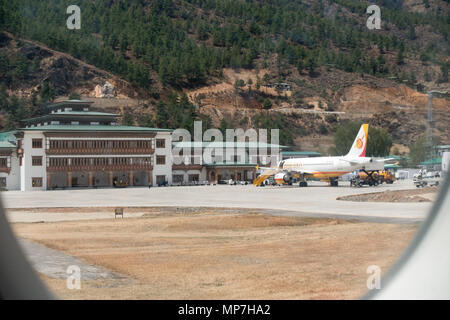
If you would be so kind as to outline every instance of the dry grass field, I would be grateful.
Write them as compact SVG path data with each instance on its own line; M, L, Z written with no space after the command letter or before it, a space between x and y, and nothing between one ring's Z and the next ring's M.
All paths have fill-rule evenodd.
M40 223L17 223L12 226L19 236L74 256L88 263L105 267L124 276L125 279L83 281L81 290L68 290L64 279L53 279L41 274L42 279L62 298L69 299L351 299L360 297L366 290L367 270L368 265L378 265L383 272L387 271L413 237L419 226L408 224L380 224L328 219L295 218L264 215L256 212L226 211L201 209L197 211L165 212L149 212L140 218L111 219Z

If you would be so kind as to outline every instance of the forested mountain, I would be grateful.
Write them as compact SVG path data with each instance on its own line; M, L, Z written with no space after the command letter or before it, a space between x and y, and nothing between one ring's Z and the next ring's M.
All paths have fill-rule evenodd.
M16 0L0 2L0 29L12 34L18 39L29 39L70 55L127 81L137 88L140 96L162 113L163 105L173 102L173 91L182 96L181 92L220 83L224 76L224 69L268 70L264 79L257 77L256 81L236 83L236 93L260 104L261 108L285 103L302 104L307 96L321 96L330 110L339 109L339 83L328 80L336 78L390 81L393 86L399 83L421 90L448 83L449 51L449 1L427 0L423 1L391 0L375 1L381 8L382 30L369 30L365 24L369 15L365 11L372 2L355 0L178 0L84 0L72 1L50 0L44 1ZM31 60L16 50L8 50L6 45L0 51L0 81L4 91L16 91L19 83L33 70L39 69L39 57ZM290 82L294 93L288 97L263 95L253 89L273 82ZM81 30L68 30L66 8L74 3L81 8ZM44 92L42 99L47 100L59 95L70 94L75 88L53 88L56 92L47 97ZM296 121L277 114L269 123ZM324 133L331 123L325 123L325 130L319 123L315 131ZM188 126L185 119L170 124ZM155 117L151 121L158 126L168 122L161 122ZM2 104L9 102L3 93ZM185 109L195 114L190 105ZM317 85L308 87L309 81ZM1 109L12 110L4 105Z

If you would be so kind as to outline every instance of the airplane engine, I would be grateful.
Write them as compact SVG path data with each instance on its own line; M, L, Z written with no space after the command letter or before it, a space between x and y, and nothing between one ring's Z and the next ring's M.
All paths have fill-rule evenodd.
M290 182L292 177L288 173L280 172L282 173L277 173L274 178L276 183L279 184L289 184Z

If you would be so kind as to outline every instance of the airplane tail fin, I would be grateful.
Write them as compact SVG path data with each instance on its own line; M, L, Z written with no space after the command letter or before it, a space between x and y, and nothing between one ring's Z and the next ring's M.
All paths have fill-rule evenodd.
M368 128L368 124L362 124L362 125L357 135L349 152L348 152L347 156L358 157L365 157L367 145Z

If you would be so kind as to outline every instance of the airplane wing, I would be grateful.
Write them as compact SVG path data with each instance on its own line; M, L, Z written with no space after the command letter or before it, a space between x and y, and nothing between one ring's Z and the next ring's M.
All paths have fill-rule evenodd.
M353 161L343 158L339 159L341 160L349 163L352 165L356 165L359 163L354 161Z
M387 158L385 159L374 159L373 162L387 162L395 160L398 160L394 158ZM351 165L355 165L359 164L359 162L350 160L349 159L341 158L340 160L350 163Z
M388 158L384 159L379 159L375 161L383 162L387 162L395 160L398 160L395 158Z

